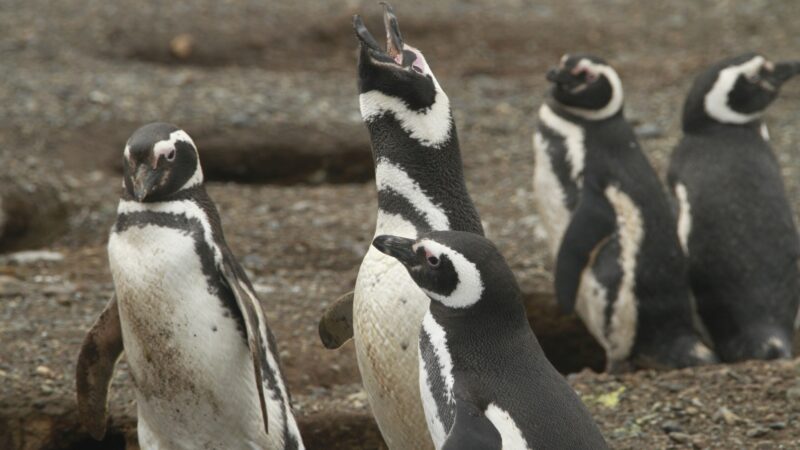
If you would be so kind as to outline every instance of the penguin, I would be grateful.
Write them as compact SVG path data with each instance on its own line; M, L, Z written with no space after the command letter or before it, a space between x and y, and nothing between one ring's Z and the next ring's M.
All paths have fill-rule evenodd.
M789 358L792 354L793 324L800 300L800 246L798 232L782 180L780 167L769 141L769 134L761 116L777 97L782 84L800 72L800 61L776 63L757 53L747 53L720 61L697 76L685 100L682 119L683 137L672 153L668 173L668 182L678 213L678 233L689 260L689 278L697 303L698 311L722 360L728 362L755 359Z
M108 389L116 361L124 350L134 383L137 403L139 443L142 449L191 449L200 448L233 449L299 449L304 447L291 409L289 393L281 372L275 340L267 324L263 310L248 277L225 242L218 213L203 184L203 175L196 146L187 132L167 123L152 123L137 129L126 143L123 160L123 190L107 246L115 293L82 343L76 373L79 416L91 435L100 441L105 433Z
M419 383L430 434L437 449L606 449L607 445L594 420L573 389L549 362L529 325L516 279L503 257L492 242L477 234L453 231L433 231L421 235L416 239L385 235L375 237L373 247L398 260L430 301L419 335Z
M403 42L396 16L391 6L385 3L383 16L387 39L385 48L378 44L359 16L354 16L354 28L358 43L358 83L360 111L370 137L375 166L378 207L375 235L390 234L411 238L431 230L455 230L483 234L482 224L464 183L459 143L448 97L435 77L422 52ZM417 381L417 337L429 300L408 275L400 262L370 247L361 263L353 293L342 296L324 315L319 326L320 337L327 347L336 348L352 336L363 385L374 416L384 439L390 449L431 449L432 445L427 429Z
M538 125L534 137L535 167L533 181L536 207L548 236L551 252L555 259L555 292L558 303L564 312L577 311L590 332L605 349L608 372L620 372L638 368L678 368L716 362L716 354L703 342L686 277L686 261L679 243L674 214L660 180L641 149L632 129L623 114L624 95L620 76L605 60L591 55L563 55L559 67L549 70L546 78L553 84L551 93L538 112Z

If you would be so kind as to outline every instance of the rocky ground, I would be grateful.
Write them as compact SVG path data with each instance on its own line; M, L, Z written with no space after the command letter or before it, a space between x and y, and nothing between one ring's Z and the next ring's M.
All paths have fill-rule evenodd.
M288 2L245 0L179 2L72 0L3 0L0 15L0 252L42 248L51 254L0 254L0 448L38 449L135 448L134 420L130 380L123 359L112 386L110 435L105 443L94 444L76 422L73 371L79 343L113 290L105 253L107 231L113 222L119 187L119 159L125 139L139 124L164 119L185 127L198 144L229 242L255 282L275 334L308 448L377 448L382 445L361 391L351 343L337 351L325 351L317 339L316 324L321 312L338 295L349 290L374 229L375 199L368 140L358 113L355 91L355 42L348 22L355 11L364 14L378 36L380 8L372 1ZM526 294L532 324L554 363L565 373L603 367L598 351L574 317L557 317L550 297L551 269L531 201L533 115L545 92L544 71L566 51L586 51L605 56L617 67L626 86L626 114L638 127L646 153L662 175L670 150L679 138L679 110L693 73L718 57L754 49L775 59L796 58L800 41L795 20L800 8L794 1L637 2L576 0L433 2L415 0L395 4L406 41L422 49L454 105L468 185L490 236L507 256ZM586 371L570 376L614 448L800 448L800 367L797 361L721 366L664 373L640 372L615 378ZM795 210L800 212L799 82L787 86L767 118Z

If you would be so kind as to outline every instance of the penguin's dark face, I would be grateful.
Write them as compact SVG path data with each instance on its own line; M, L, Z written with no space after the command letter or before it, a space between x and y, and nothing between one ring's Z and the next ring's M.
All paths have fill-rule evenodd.
M615 115L621 110L623 103L623 93L621 81L615 70L600 58L588 55L568 55L563 55L559 67L548 70L546 78L553 83L552 94L553 99L566 110L578 116L591 120L601 120Z
M516 282L503 257L492 243L481 236L471 233L451 231L435 231L424 235L417 240L385 235L376 237L372 243L378 250L397 259L405 266L415 283L434 301L448 308L457 309L469 308L479 302L482 297L491 297L497 302L518 292Z
M684 127L689 129L710 119L717 122L732 124L745 124L758 120L766 109L776 98L783 83L800 72L800 62L789 62L773 63L760 54L748 53L721 61L698 76L695 80L684 106Z
M126 144L123 161L124 188L131 197L140 202L157 201L176 192L202 183L203 178L196 147L187 133L173 125L164 123L151 123L136 130Z
M360 45L359 52L359 90L361 94L376 91L390 98L402 101L409 109L417 111L429 108L436 102L437 92L440 92L438 84L423 55L419 50L404 43L401 36L397 19L390 5L384 2L384 22L387 38L386 49L381 48L364 24L360 16L354 16L354 29Z

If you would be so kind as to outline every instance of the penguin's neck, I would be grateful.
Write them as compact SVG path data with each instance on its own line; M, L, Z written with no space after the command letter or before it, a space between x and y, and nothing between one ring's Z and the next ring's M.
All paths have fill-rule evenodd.
M435 145L427 145L415 138L413 130L406 130L390 113L371 119L367 124L371 137L375 166L379 213L377 232L401 232L414 236L430 230L456 230L484 234L477 212L467 191L463 176L461 156L455 127L450 118L448 125L450 129L445 140Z

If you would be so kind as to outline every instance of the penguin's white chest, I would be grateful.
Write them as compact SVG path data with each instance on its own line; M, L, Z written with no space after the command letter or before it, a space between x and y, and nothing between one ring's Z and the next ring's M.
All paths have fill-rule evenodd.
M110 264L118 299L125 351L136 386L139 417L139 432L142 448L226 448L237 449L262 448L270 444L263 426L248 347L236 321L217 296L212 294L191 234L177 229L147 225L112 234L108 245ZM270 420L277 418L280 410L270 406Z
M412 280L403 266L396 260L370 247L360 267L354 294L354 338L360 373L374 415L389 448L431 448L420 398L418 376L418 336L423 315L427 311L429 299ZM412 238L416 238L416 231L412 225L397 216L379 213L377 234L391 234Z

